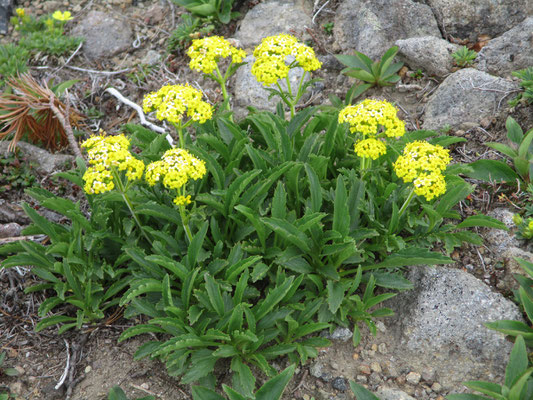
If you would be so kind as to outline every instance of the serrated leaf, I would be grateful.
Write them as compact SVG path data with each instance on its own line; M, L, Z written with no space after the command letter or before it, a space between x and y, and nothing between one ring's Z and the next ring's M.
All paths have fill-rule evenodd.
M495 218L489 216L483 215L473 215L468 217L455 227L457 228L480 227L486 227L504 230L507 231L508 229L506 225L502 222Z
M468 164L473 170L465 174L471 178L473 178L488 182L515 182L519 178L515 171L503 162L494 160L479 160L472 163Z
M296 366L295 363L287 368L281 373L268 381L256 392L255 396L255 400L279 400L281 397L288 383L294 374Z
M505 376L505 385L510 388L513 386L520 377L527 369L529 363L526 346L524 340L523 336L518 336L512 349L506 369Z
M328 279L327 286L327 291L328 295L327 299L328 305L329 310L334 314L335 314L341 305L344 299L345 289L344 285L340 282L335 282Z
M192 386L192 392L193 400L226 400L224 397L218 394L212 390L204 387L198 386Z

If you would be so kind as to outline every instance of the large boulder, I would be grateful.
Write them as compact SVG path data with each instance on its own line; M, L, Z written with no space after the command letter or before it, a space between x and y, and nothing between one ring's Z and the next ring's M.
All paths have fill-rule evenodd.
M461 270L443 267L423 267L412 267L407 277L414 283L414 289L400 294L386 305L395 311L395 316L384 321L387 327L386 333L388 346L396 361L407 367L412 371L434 371L436 380L447 389L457 388L465 380L480 380L497 381L502 378L512 345L503 335L484 326L485 322L507 319L512 320L523 320L518 307L498 293L494 292L480 280Z
M461 0L427 0L426 2L432 9L439 20L445 33L462 39L476 40L479 35L484 34L495 37L508 30L518 23L522 21L529 15L533 14L533 0L471 0L467 1Z
M243 60L248 63L244 65L236 72L234 80L235 82L233 90L234 95L233 98L235 107L235 111L237 118L243 117L245 114L244 110L249 106L262 110L274 111L278 102L282 100L278 96L274 96L269 99L270 94L261 83L256 80L255 76L250 72L254 61L254 57L250 55ZM294 94L296 92L298 85L304 71L300 68L292 68L289 73L289 79L291 84L291 88ZM286 90L287 85L284 79L280 83L281 87ZM273 84L270 88L277 88Z
M118 19L107 13L96 11L91 11L85 18L81 19L79 23L72 31L72 36L82 36L85 40L82 49L83 52L88 58L93 60L107 58L130 49L133 42L133 35L130 23L122 19Z
M9 21L13 6L13 0L0 0L0 34L6 34L8 30L9 25Z
M260 43L262 38L275 35L282 33L293 34L301 38L306 32L306 27L310 28L312 25L310 14L313 12L307 6L307 2L292 0L267 0L258 4L250 10L247 13L241 22L240 28L235 35L243 48L251 48Z
M398 58L414 70L421 69L431 75L438 77L443 77L447 75L451 72L453 65L453 59L451 55L455 51L460 47L445 40L432 36L425 36L423 37L417 37L399 40L394 43L399 49Z
M392 46L396 40L420 36L441 36L437 23L430 8L426 5L409 0L345 0L339 7L336 14L334 25L334 33L336 41L344 52L360 51L373 59L381 57L386 50Z
M526 68L533 65L533 17L529 17L522 22L500 36L489 41L487 45L483 47L478 55L478 69L500 76L509 74L513 71Z
M478 125L485 118L492 117L498 111L500 106L511 93L518 88L517 83L490 75L472 68L459 70L447 77L429 99L425 110L423 128L437 130L447 125L453 128L464 128L468 129Z

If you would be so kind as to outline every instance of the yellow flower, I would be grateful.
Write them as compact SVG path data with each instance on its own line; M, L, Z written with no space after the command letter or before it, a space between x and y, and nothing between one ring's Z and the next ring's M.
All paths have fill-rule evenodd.
M64 21L62 22L68 21L72 19L71 14L69 11L62 12L58 10L52 14L52 18L59 21Z
M216 69L217 63L221 57L224 58L231 56L233 63L240 63L246 55L245 51L241 49L238 49L231 45L230 42L219 36L205 37L207 38L193 40L192 44L188 49L187 54L191 59L189 66L192 69L206 74L210 74Z
M17 8L15 11L17 15L17 16L21 18L25 16L25 9L23 8Z
M419 175L413 182L414 187L414 191L417 195L425 197L427 201L429 201L436 197L440 196L446 192L446 185L444 177L440 172L424 172Z
M181 121L185 115L202 124L212 117L213 110L211 105L201 100L202 96L202 92L193 88L189 85L168 85L162 87L159 91L150 93L146 95L143 101L143 110L146 112L156 111L156 117L160 120L166 120L172 123L177 123Z
M316 70L320 68L321 64L316 57L313 48L299 42L294 36L286 34L279 34L281 35L267 37L262 40L261 44L256 47L253 54L256 59L252 67L252 73L260 83L266 86L276 83L278 79L283 79L287 76L291 67L300 67L308 72ZM290 66L286 64L286 60L287 56L293 56L296 60Z
M354 147L355 149L355 153L360 157L366 158L370 158L375 161L379 156L386 154L386 145L382 141L372 138L361 140L356 143Z
M169 189L179 189L187 183L190 179L195 180L202 178L206 173L205 162L196 158L184 149L174 148L165 152L161 160L149 164L146 169L145 178L149 185L152 186L161 179L164 186Z
M191 196L189 195L187 196L177 196L173 201L176 205L181 206L185 206L191 203Z
M394 168L397 176L401 178L406 182L413 181L417 176L423 172L431 172L440 173L445 170L451 159L449 155L449 150L439 145L432 145L425 141L413 141L406 145L401 156L400 155L394 164Z
M115 167L120 171L124 171L128 180L136 180L141 178L144 170L144 165L143 161L136 159L128 150L130 142L124 135L110 136L105 136L102 130L99 135L92 136L80 145L87 150L88 158L90 166L87 170L83 177L85 184L84 188L87 193L92 194L100 193L114 189L113 177L110 168Z
M365 136L375 136L382 132L388 137L400 137L404 135L405 131L405 123L397 117L397 110L393 105L386 101L382 101L371 99L367 99L358 104L345 107L339 114L339 123L349 122L351 133L359 133Z

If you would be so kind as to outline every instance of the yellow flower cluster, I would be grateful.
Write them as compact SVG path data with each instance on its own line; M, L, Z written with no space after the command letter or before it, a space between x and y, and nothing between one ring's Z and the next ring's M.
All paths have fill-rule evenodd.
M15 11L17 15L17 16L21 18L25 16L25 9L23 8L17 8Z
M428 201L445 193L446 189L446 184L442 173L451 161L448 150L439 145L433 145L424 141L415 141L407 144L404 149L403 154L399 156L393 166L398 177L402 178L404 182L413 182L415 193L420 196L424 196Z
M359 157L370 158L375 161L379 156L386 154L386 145L381 141L377 139L373 138L365 139L356 142L355 147L355 152Z
M184 149L174 148L165 152L161 160L149 164L146 169L145 178L151 187L161 180L164 186L169 189L179 189L185 185L190 179L195 180L202 178L206 173L205 162L196 158ZM190 196L179 196L174 199L175 204L180 205L185 205L191 203Z
M261 44L256 47L253 54L255 59L251 72L259 82L266 86L271 85L276 83L278 79L284 79L288 74L290 69L285 60L288 55L292 56L296 59L297 66L302 68L307 72L316 70L320 68L321 64L316 57L313 48L299 42L294 36L286 34L279 34L281 35L267 37L262 40Z
M404 136L405 130L405 123L397 117L397 109L390 103L386 101L382 101L371 99L367 99L354 106L346 106L339 114L339 123L348 122L352 133L360 133L366 136L374 136L378 134L382 128L385 135L392 138Z
M189 85L168 85L162 87L159 91L150 93L143 98L143 111L148 112L156 110L156 117L160 120L166 120L172 123L176 123L180 122L185 114L193 120L202 124L212 117L213 110L211 105L201 100L202 98L202 92L193 88Z
M56 20L64 22L73 19L71 16L71 13L68 11L62 12L58 10L52 14L52 18Z
M234 47L225 38L218 36L213 36L194 40L188 50L187 54L191 59L189 66L192 69L206 74L210 74L216 69L218 60L222 57L223 58L231 56L233 63L240 63L246 55L245 51Z
M90 194L97 194L112 190L114 186L112 174L110 170L111 166L121 171L125 171L128 180L135 180L141 178L144 170L144 163L140 160L136 159L128 150L130 143L128 139L123 135L111 136L105 136L102 130L100 135L93 136L82 143L82 147L87 150L90 167L86 171L83 177L85 183L84 190Z

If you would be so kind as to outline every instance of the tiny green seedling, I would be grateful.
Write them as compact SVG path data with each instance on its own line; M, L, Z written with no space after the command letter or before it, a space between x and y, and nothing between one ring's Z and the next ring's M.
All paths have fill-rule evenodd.
M329 23L324 23L323 26L324 32L328 35L332 35L334 26L334 23L332 22L327 22Z
M452 57L454 58L456 64L461 68L471 66L477 57L477 52L469 49L465 46L461 46L456 52L452 53Z

